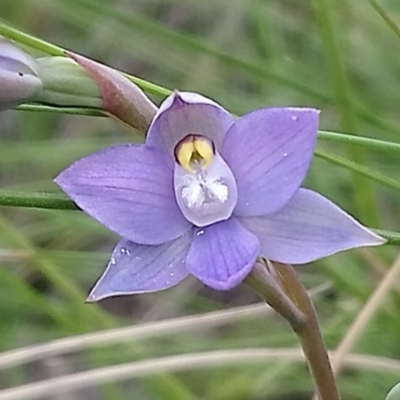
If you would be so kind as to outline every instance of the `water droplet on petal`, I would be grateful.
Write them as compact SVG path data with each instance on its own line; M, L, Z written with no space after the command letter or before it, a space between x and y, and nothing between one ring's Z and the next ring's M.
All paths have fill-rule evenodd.
M174 275L173 271L172 273L171 271L170 276L173 277Z
M196 233L196 237L197 235L198 237L204 235L205 231L204 230L200 230Z
M293 121L297 121L298 117L297 116L293 116L291 117Z
M126 249L122 248L120 250L121 254L125 254L126 253Z
M110 264L113 265L117 264L116 263L116 261L114 257L113 256L110 260Z
M289 154L287 153L285 153L284 152L283 157L285 157Z

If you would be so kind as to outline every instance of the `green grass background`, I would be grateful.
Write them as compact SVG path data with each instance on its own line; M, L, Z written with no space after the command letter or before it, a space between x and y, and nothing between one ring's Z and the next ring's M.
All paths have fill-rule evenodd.
M2 21L28 33L170 89L197 91L214 99L238 116L259 107L295 105L321 108L321 129L329 130L400 143L400 29L400 3L395 0L316 0L312 1L286 0L0 0L0 17ZM80 212L5 208L0 208L0 351L4 352L53 340L99 330L134 325L139 326L152 321L237 307L258 302L258 298L244 285L228 293L211 291L192 278L166 292L106 300L99 305L83 304L86 294L103 270L117 237ZM208 324L190 331L160 334L55 356L48 356L0 370L0 388L5 389L76 372L140 360L156 359L170 355L228 349L297 347L296 339L286 323L273 313L244 318L234 318L230 323ZM77 158L112 144L142 140L117 122L102 118L12 110L0 114L0 185L3 189L19 191L57 191L53 177ZM312 382L305 366L289 358L243 363L145 376L63 393L50 394L45 398L60 400L92 399L207 400L298 400L311 398ZM350 251L298 268L302 280L309 289L325 283L327 288L314 299L328 347L334 350L390 267L397 253L395 246L367 251ZM305 185L326 195L369 227L400 231L400 193L321 158L315 158ZM395 359L400 357L400 277L391 292L359 335L351 352ZM400 379L400 369L359 366L344 369L337 380L344 400L382 400L391 386ZM400 155L319 140L318 149L352 160L395 180L400 178ZM159 104L163 97L152 94L152 99Z

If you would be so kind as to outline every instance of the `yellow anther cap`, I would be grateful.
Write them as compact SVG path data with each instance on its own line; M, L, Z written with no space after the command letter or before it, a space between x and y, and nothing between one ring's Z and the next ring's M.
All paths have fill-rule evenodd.
M176 146L175 154L177 161L183 168L192 173L200 169L205 169L212 162L214 155L213 143L208 139L202 136L196 135L189 135Z

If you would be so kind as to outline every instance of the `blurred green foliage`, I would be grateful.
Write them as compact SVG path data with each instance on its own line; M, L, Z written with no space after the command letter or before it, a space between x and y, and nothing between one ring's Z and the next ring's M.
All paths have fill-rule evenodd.
M321 129L343 132L384 140L400 142L400 39L369 1L330 0L300 1L290 0L113 0L1 0L0 15L3 21L28 33L168 88L202 92L238 115L260 107L286 105L312 106L321 109ZM4 208L0 215L0 350L4 351L86 332L238 306L259 301L244 285L228 293L215 293L191 279L174 289L161 293L106 300L98 305L84 305L85 295L102 271L117 237L82 213L69 211ZM22 111L0 113L0 187L9 190L36 191L57 191L51 179L75 159L111 144L142 140L114 121L102 118ZM305 367L285 361L273 361L261 364L214 368L163 375L84 390L54 399L200 399L215 400L308 399L312 390L311 380ZM142 359L218 349L258 347L274 348L296 346L295 336L277 316L271 314L265 318L255 318L197 332L177 334L79 352L71 356L44 359L0 372L0 387L4 388L76 371ZM386 247L365 252L354 251L334 256L298 269L308 288L330 281L333 287L315 300L327 345L334 349L393 260L397 248ZM400 193L370 181L317 157L307 179L306 186L323 193L364 223L382 229L400 231ZM355 352L396 359L400 357L400 279L396 289L357 341ZM398 378L398 372L352 368L342 372L338 380L345 400L381 400ZM394 179L399 179L399 155L369 151L320 140L318 147L367 166ZM400 22L400 3L394 0L380 0L381 7L392 20ZM162 99L153 94L156 103Z

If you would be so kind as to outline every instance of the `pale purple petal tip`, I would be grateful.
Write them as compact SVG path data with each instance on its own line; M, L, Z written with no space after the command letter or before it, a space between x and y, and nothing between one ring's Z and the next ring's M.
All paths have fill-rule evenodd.
M316 109L300 108L270 108L255 111L248 114L236 121L226 134L221 154L231 168L237 180L238 196L238 202L234 214L240 216L250 216L270 214L283 207L299 188L307 173L312 157L317 135L319 113Z
M161 105L150 127L147 135L146 144L166 149L169 154L173 156L175 145L189 134L197 134L202 135L212 140L217 150L221 145L225 134L228 129L233 123L233 119L229 113L219 105L211 100L198 94L186 92L173 92Z
M180 238L162 245L154 246L139 245L124 239L116 246L106 270L102 276L91 291L87 299L88 302L95 302L111 296L130 295L130 294L152 292L166 289L174 286L187 277L189 273L185 267L185 259L190 244L191 234L188 233Z
M146 146L128 145L122 145L107 149L83 158L74 163L60 174L55 181L85 212L121 236L136 243L152 245L165 243L182 235L190 229L191 225L183 216L176 202L173 187L173 172L174 162L167 154L159 149Z
M197 228L194 235L192 244L186 259L186 266L189 271L205 284L210 287L219 290L229 290L241 283L251 270L259 253L259 242L255 235L248 231L243 226L238 220L232 218L228 220L214 224L204 228Z
M261 248L260 255L271 260L285 263L302 264L345 250L365 246L375 246L383 244L385 240L360 224L353 218L329 200L315 192L305 189L300 189L285 207L274 214L261 217L244 217L240 219L244 226L256 235L260 241Z

